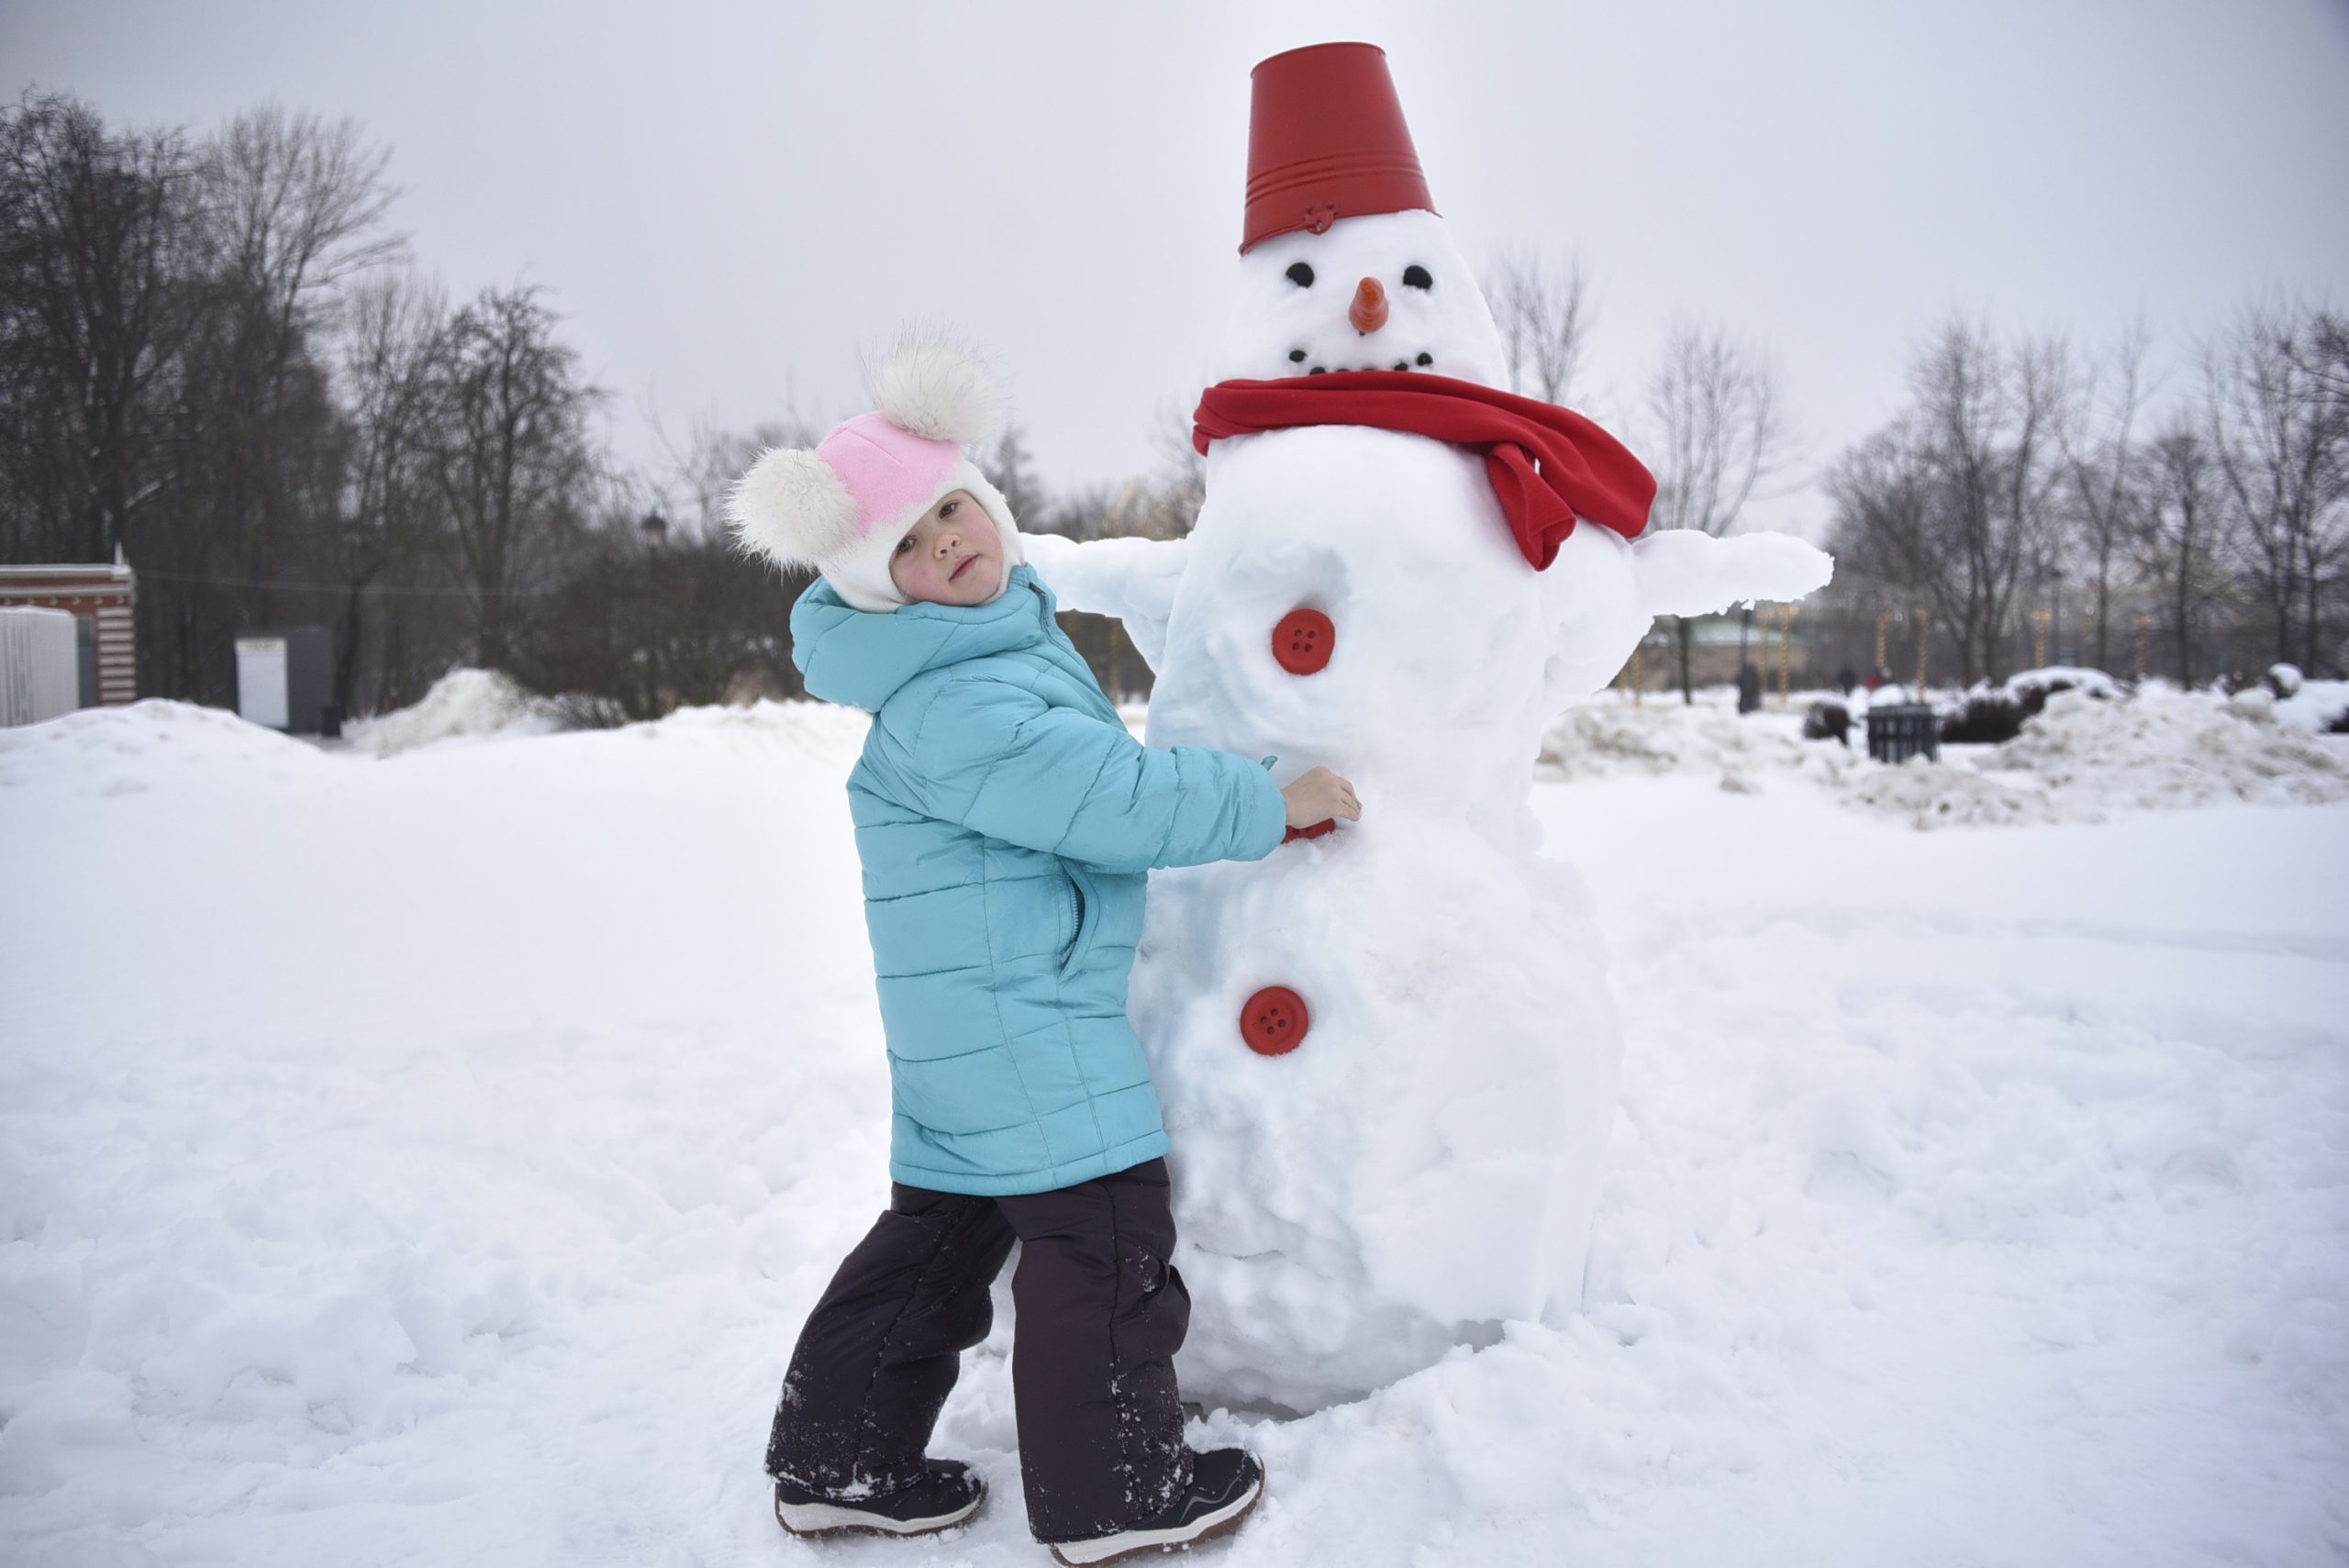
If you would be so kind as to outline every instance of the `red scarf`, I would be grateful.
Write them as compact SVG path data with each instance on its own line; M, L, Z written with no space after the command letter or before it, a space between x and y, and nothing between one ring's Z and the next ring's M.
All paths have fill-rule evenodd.
M1413 433L1482 450L1489 481L1524 558L1539 571L1549 567L1578 515L1631 538L1642 531L1657 484L1644 465L1595 422L1568 409L1464 381L1417 372L1337 372L1269 381L1230 380L1207 388L1195 412L1194 445L1204 455L1215 439L1309 425L1357 425Z

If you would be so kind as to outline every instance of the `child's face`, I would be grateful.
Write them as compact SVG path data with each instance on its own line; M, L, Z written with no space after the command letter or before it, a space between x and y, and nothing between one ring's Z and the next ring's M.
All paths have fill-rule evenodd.
M999 534L983 506L966 491L958 489L940 499L900 541L890 561L890 579L910 601L972 606L992 599L1003 577L1002 547Z

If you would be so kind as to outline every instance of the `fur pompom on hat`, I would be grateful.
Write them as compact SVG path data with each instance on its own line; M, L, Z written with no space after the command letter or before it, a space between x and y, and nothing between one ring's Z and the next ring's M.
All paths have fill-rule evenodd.
M876 411L907 432L930 439L951 441L966 448L992 441L1000 434L1007 420L1001 393L981 360L966 346L935 334L907 334L867 369L867 384Z
M1006 581L1022 555L1016 525L1002 496L963 453L963 447L992 439L1004 426L1001 395L981 360L965 346L932 334L906 336L869 367L867 380L876 410L840 424L811 450L771 448L736 482L726 501L726 516L741 547L786 569L814 566L848 604L861 610L886 613L908 602L888 573L896 544L941 497L966 489L993 520L1002 541Z

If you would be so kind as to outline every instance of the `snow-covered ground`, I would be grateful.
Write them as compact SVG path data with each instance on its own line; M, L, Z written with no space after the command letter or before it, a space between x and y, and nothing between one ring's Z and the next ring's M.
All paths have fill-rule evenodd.
M841 779L862 735L857 715L796 705L689 712L653 727L334 754L202 710L152 703L0 733L0 1561L46 1564L1037 1564L1020 1509L1003 1318L949 1406L938 1449L974 1458L996 1491L972 1528L924 1544L788 1541L774 1526L758 1462L774 1386L804 1310L884 1199L886 1088ZM1875 769L1797 742L1789 716L1736 721L1602 701L1564 728L1534 795L1551 850L1583 868L1609 937L1628 1038L1621 1117L1600 1204L1584 1315L1524 1326L1361 1402L1281 1425L1211 1413L1194 1437L1256 1444L1274 1477L1259 1518L1199 1560L1247 1564L2316 1564L2349 1557L2349 811L2334 785L2346 740L2269 749L2274 723L2209 702L2125 721L2168 771L1950 759L1976 780L2021 779L2039 806L1928 834L1865 795Z

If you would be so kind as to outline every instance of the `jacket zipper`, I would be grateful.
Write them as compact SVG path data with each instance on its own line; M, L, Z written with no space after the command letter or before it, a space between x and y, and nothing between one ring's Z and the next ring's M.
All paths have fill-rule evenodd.
M1073 957L1081 933L1085 909L1084 894L1072 877L1067 884L1072 896L1073 920L1072 936L1063 949L1059 961L1061 966L1064 968Z

